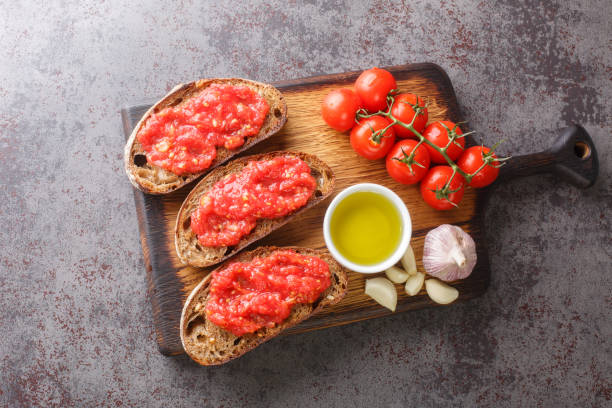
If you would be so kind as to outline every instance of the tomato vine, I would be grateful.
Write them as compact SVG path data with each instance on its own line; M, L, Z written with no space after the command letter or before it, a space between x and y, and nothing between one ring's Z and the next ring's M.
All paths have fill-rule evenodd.
M444 186L433 191L438 199L445 199L455 206L457 205L448 199L449 195L457 191L450 188L450 184L458 172L465 180L466 184L469 184L473 177L487 166L498 168L504 165L510 157L498 158L494 156L494 150L498 147L501 142L496 143L488 153L482 153L483 164L477 170L472 173L466 173L448 156L447 151L452 144L458 144L457 140L465 137L474 133L474 131L461 134L456 133L457 126L463 122L454 125L452 129L442 123L442 126L447 130L449 140L447 145L443 147L438 146L426 138L413 126L415 121L418 116L424 115L426 107L419 106L419 99L415 105L405 101L402 102L410 105L415 112L410 123L405 123L397 118L391 113L395 100L395 96L398 91L394 89L387 96L387 110L373 113L368 113L365 109L361 108L356 112L355 119L357 122L361 119L376 116L383 116L389 119L390 123L384 128L378 131L377 137L383 135L387 130L393 126L398 125L411 131L419 140L408 156L404 151L405 158L401 162L413 163L416 150L422 144L426 144L441 154L452 169L452 174Z

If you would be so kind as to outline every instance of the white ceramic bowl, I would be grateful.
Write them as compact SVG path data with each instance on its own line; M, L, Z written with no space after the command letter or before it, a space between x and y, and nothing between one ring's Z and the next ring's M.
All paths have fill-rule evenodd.
M324 234L324 238L328 249L332 255L339 263L353 271L368 274L381 272L397 263L407 250L411 238L412 228L411 219L407 208L398 195L391 190L381 185L370 183L361 183L349 187L340 192L332 201L325 213L323 230ZM399 212L402 223L402 234L400 242L398 246L391 256L384 261L380 263L372 265L361 265L350 261L343 256L336 248L331 238L330 227L331 216L340 202L350 195L357 192L372 192L380 194L390 200Z

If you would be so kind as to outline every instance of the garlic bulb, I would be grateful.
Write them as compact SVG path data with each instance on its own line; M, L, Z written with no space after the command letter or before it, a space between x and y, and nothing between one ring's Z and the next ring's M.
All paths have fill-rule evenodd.
M464 231L460 227L444 224L428 232L425 239L423 254L423 264L426 271L429 275L436 277L443 281L453 281L459 279L464 279L470 275L476 263L477 259L474 240Z

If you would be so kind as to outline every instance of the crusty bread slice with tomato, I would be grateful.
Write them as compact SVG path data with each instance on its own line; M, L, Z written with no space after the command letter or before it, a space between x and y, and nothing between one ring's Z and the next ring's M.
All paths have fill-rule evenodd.
M244 79L232 78L219 78L217 79L203 79L189 83L178 85L163 98L148 110L134 128L126 144L124 151L124 166L130 182L138 189L148 194L167 194L189 183L247 149L278 132L283 126L287 118L287 108L283 96L280 91L271 85ZM221 146L217 148L217 155L209 168L202 172L182 175L178 175L162 168L149 163L146 159L146 153L137 139L137 134L151 115L167 107L179 106L190 98L197 95L213 83L248 87L260 94L269 104L270 109L258 134L247 138L242 146L234 150L228 150Z
M252 251L242 253L220 265L216 270L220 270L232 262L247 262L256 257L264 257L280 249L293 249L299 254L318 257L328 264L331 276L331 285L324 291L316 302L308 304L298 304L294 305L288 318L281 323L271 328L264 327L252 333L238 336L212 323L206 318L205 309L209 293L209 287L214 271L204 278L189 295L183 308L180 323L180 335L183 346L186 352L193 360L202 365L220 365L240 356L276 336L284 330L293 326L303 321L327 306L338 303L345 295L348 285L348 270L335 261L331 255L325 250L316 250L307 248L289 247L260 247Z
M232 256L253 242L262 238L291 220L295 216L322 201L332 193L335 182L335 177L330 167L314 155L300 152L279 151L249 156L234 160L227 165L214 169L195 186L186 198L181 207L178 214L175 229L175 244L177 255L183 263L200 267L204 267L216 264ZM273 219L259 219L255 227L251 233L243 237L238 244L232 247L207 247L202 245L191 228L190 218L192 213L198 208L201 197L211 189L213 185L227 175L240 172L250 161L264 160L286 155L299 157L310 167L311 172L317 183L316 189L307 202L305 206L286 216Z

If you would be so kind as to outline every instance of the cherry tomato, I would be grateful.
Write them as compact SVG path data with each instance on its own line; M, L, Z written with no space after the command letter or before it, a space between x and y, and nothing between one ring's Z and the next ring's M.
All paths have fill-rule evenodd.
M322 116L325 122L331 127L339 131L345 131L351 129L355 124L355 115L361 104L360 99L353 90L344 88L333 90L327 94L322 103Z
M433 208L439 210L450 210L460 203L464 193L465 181L462 175L456 173L449 185L447 198L440 197L436 197L436 190L442 190L452 175L453 169L449 166L436 166L431 168L422 180L420 186L421 194L425 202Z
M411 93L404 93L396 96L395 101L391 110L391 114L397 119L409 125L415 115L415 109L416 107L420 114L419 113L414 121L413 126L417 132L422 133L428 120L428 112L424 100ZM410 130L399 125L395 125L394 129L397 136L403 138L417 138L417 135Z
M475 172L483 165L485 157L489 156L493 159L497 159L497 157L488 147L478 146L473 146L465 150L457 162L460 169L469 174L473 174ZM498 178L499 168L493 166L499 166L499 161L493 160L472 177L469 185L474 188L481 188L489 185Z
M406 162L418 143L416 140L409 139L397 142L392 148L386 158L386 167L389 174L396 181L403 184L416 184L424 177L428 170L430 165L430 161L429 154L425 146L422 144L417 148L411 163Z
M352 130L350 134L350 141L353 148L359 155L368 159L373 160L383 158L393 146L395 139L395 135L392 128L387 129L383 135L377 132L388 126L391 122L383 116L373 116L373 117L361 119L357 125Z
M391 73L383 69L375 67L362 72L355 82L355 90L362 102L365 109L372 113L386 109L387 105L386 98L389 92L397 87L396 81Z
M445 147L449 141L449 134L455 133L458 135L462 135L463 133L459 127L454 122L448 121L439 121L431 124L426 127L422 135L437 146L441 148ZM456 161L463 152L465 145L465 139L462 137L456 139L447 149L446 153L450 158L451 160ZM431 160L434 163L447 163L446 159L437 151L431 146L427 145Z

